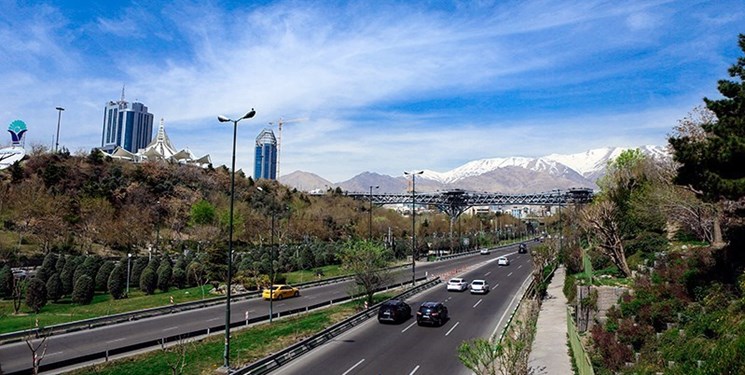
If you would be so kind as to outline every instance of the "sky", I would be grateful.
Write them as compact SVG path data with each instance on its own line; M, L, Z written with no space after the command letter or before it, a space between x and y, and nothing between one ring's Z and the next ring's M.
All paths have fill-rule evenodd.
M41 144L53 149L61 105L59 144L76 154L101 146L103 113L106 102L119 100L124 86L125 100L143 102L154 116L154 134L161 119L176 149L188 148L198 157L209 153L215 166L231 165L232 123L218 123L217 115L238 118L254 107L257 116L238 123L236 167L253 175L255 139L262 130L281 121L280 176L298 170L314 173L333 182L342 182L366 171L395 176L415 170L446 172L472 160L514 156L536 157L554 153L571 154L596 148L665 145L674 125L707 98L720 98L716 81L729 78L726 70L743 54L737 44L738 33L745 33L745 0L691 1L511 1L507 0L355 1L14 1L0 0L0 127L19 119L27 124L26 148ZM0 146L10 145L10 134L2 132Z

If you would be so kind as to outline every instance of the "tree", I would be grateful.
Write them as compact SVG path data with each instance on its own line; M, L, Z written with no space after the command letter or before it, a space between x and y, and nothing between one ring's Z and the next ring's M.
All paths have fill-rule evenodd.
M112 270L107 281L107 287L110 293L114 299L119 299L123 298L126 294L126 265L123 266L121 262Z
M745 170L742 166L745 159L745 58L741 57L728 70L730 77L737 78L737 81L723 80L718 81L718 89L724 98L717 100L704 98L705 106L714 113L716 118L702 124L703 134L682 134L671 137L669 142L673 149L673 159L679 163L675 183L689 187L707 202L720 202L724 200L736 201L745 196ZM745 34L740 34L738 43L741 50L745 53ZM720 242L715 232L715 245L720 246Z
M57 302L62 296L62 285L59 273L54 272L47 281L46 285L47 293L47 298L53 302Z
M580 223L585 231L593 234L594 238L598 238L598 244L604 254L610 257L612 262L617 266L624 276L628 276L631 274L626 257L624 246L621 237L620 227L616 218L617 208L613 202L608 200L599 200L584 208L581 212L582 216Z
M44 281L35 277L29 281L26 292L26 305L31 308L34 313L38 313L47 303L47 291L46 286Z
M174 267L173 270L172 280L174 285L175 286L180 289L183 289L186 285L186 273L183 268L178 267Z
M26 288L27 284L28 283L26 279L22 279L13 277L13 283L12 296L14 310L14 314L19 314L22 301Z
M167 261L163 261L157 271L157 285L158 289L164 292L168 291L171 285L171 279L173 274L171 264Z
M193 282L193 284L200 286L202 293L202 297L204 300L205 296L204 286L210 282L209 275L205 266L201 261L193 260L187 267L187 278Z
M157 285L157 276L155 271L150 267L146 267L143 271L141 275L139 280L140 290L149 295L153 295Z
M0 298L7 298L12 296L13 292L13 278L12 270L10 266L6 264L0 270Z
M111 273L115 267L114 263L111 261L105 261L101 266L96 274L95 283L95 290L104 292L107 291L107 286L109 278Z
M84 274L76 280L73 290L72 298L72 302L77 304L84 305L90 304L93 298L94 294L94 287L95 287L93 278L86 274Z
M384 248L374 243L366 241L356 241L350 240L345 243L341 250L340 256L342 263L342 268L350 271L354 276L356 284L360 291L364 294L369 305L373 304L373 295L378 289L386 284L389 278L388 270L386 270L387 262L391 256L389 252Z
M130 287L132 284L139 285L139 281L141 277L142 273L148 264L148 259L144 257L138 257L132 262L132 266L130 278Z

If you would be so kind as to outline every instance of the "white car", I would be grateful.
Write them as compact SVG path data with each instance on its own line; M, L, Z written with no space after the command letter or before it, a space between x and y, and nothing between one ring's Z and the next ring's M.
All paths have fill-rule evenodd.
M497 258L498 265L501 266L507 266L511 263L510 262L508 258L504 256L501 256Z
M453 278L448 281L447 286L447 291L465 291L468 287L468 281L462 278Z
M483 255L488 255L490 254L490 250L488 248L484 248L480 250L480 254Z
M470 293L473 294L479 293L481 294L485 294L489 292L489 284L484 280L478 279L471 281L470 288Z

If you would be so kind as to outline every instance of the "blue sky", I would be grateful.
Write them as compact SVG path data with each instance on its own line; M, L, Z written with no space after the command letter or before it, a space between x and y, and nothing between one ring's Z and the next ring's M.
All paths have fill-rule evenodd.
M252 175L254 139L269 122L299 118L304 120L283 126L280 174L302 169L338 183L367 170L399 177L404 170L426 169L444 172L476 159L512 156L540 156L552 153L575 153L606 146L664 145L672 127L705 97L717 98L716 80L728 78L727 69L742 54L737 45L737 33L745 33L745 0L702 1L330 1L175 1L19 2L0 0L0 125L20 119L28 124L27 149L33 144L53 145L57 122L56 106L63 106L59 144L76 153L100 146L104 104L121 96L122 85L126 85L126 100L145 103L158 123L161 117L176 148L190 148L198 157L209 152L215 165L230 165L232 127L217 122L216 115L236 117L255 107L257 116L239 123L237 165ZM10 138L5 131L0 146L9 144Z

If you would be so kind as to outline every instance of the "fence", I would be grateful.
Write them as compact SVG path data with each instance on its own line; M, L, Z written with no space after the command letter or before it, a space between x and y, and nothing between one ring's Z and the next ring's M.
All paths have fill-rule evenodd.
M570 308L567 308L567 329L571 348L575 364L578 370L578 375L594 375L594 370L588 355L583 346L574 321Z

